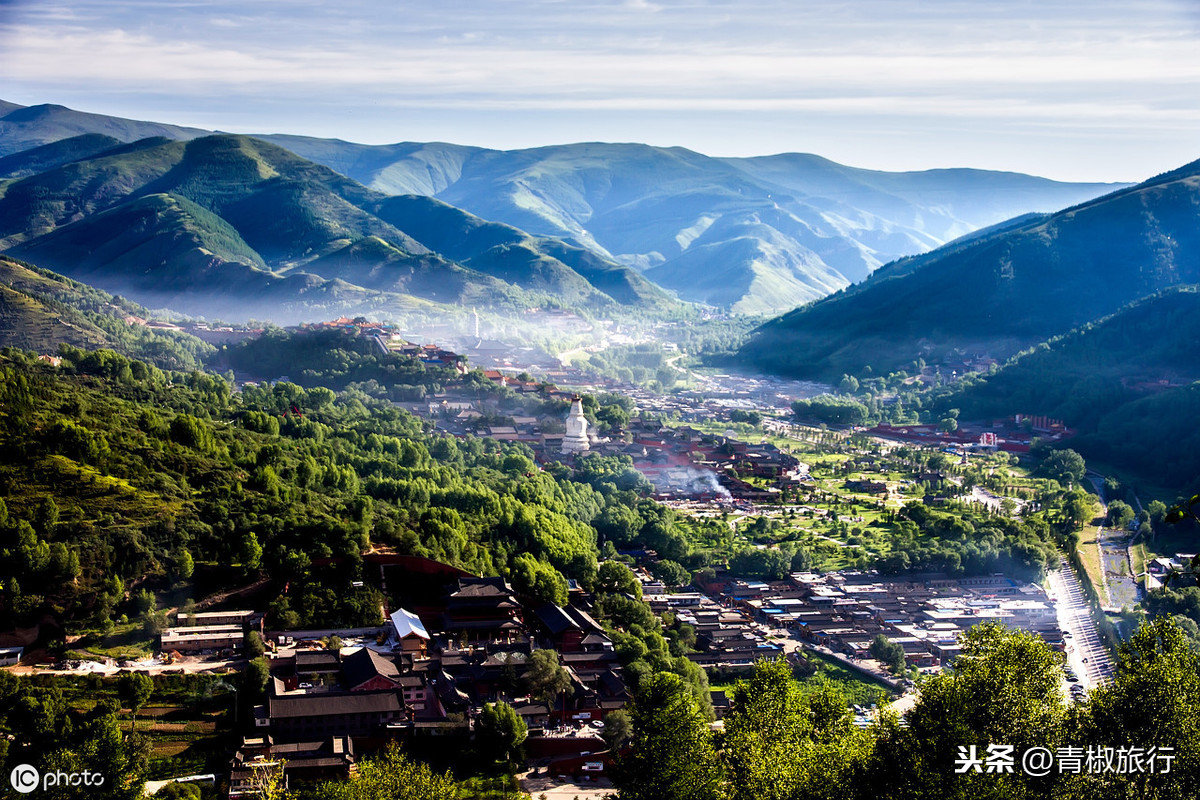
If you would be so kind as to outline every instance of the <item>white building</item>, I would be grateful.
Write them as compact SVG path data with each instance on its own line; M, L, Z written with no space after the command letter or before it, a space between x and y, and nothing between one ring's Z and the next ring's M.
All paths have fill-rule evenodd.
M591 448L587 432L588 423L582 408L581 398L576 394L572 400L570 411L565 424L566 429L561 450L562 454L569 454L585 452Z

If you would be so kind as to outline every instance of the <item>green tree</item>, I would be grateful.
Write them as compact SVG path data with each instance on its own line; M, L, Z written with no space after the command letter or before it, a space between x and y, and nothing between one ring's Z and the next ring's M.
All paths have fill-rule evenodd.
M681 586L691 582L691 573L679 563L666 559L654 563L651 567L653 574L669 586Z
M258 698L264 695L270 679L269 667L264 657L258 657L249 661L245 670L242 674L242 685L249 698Z
M449 773L436 773L426 765L412 760L405 756L395 744L391 744L381 755L366 759L359 764L356 774L346 781L334 781L316 785L304 796L324 800L455 800L461 796L459 788Z
M1070 530L1079 530L1095 516L1097 508L1095 497L1081 489L1077 488L1069 492L1065 498L1062 505L1063 518Z
M521 747L527 736L527 725L511 705L503 702L485 704L476 724L476 738L481 754L491 762L501 761L510 762L522 760Z
M1200 796L1200 655L1190 644L1182 629L1169 617L1162 617L1142 625L1118 650L1118 671L1114 681L1091 691L1072 744L1084 746L1158 748L1175 756L1169 776L1140 774L1083 776L1070 782L1078 796L1135 797L1157 800Z
M869 646L868 651L871 657L888 666L891 671L896 674L902 674L905 666L905 654L903 646L889 639L882 633L876 635Z
M543 648L532 651L527 663L527 670L524 677L532 695L546 703L552 712L560 695L571 688L571 679L569 674L560 664L558 651Z
M954 760L961 747L975 746L981 752L992 744L1012 745L1018 754L1033 746L1056 748L1067 711L1062 690L1062 656L1050 650L1040 636L991 623L969 629L959 638L962 649L951 670L931 677L922 684L920 696L901 729L893 719L882 726L877 741L877 757L871 762L875 773L869 784L879 797L918 800L980 796L1000 798L1026 797L1023 775L1015 774L956 773Z
M835 425L860 425L867 421L869 414L868 408L852 398L825 394L806 400L797 400L792 403L793 413L800 418L809 418L817 421Z
M623 800L717 800L722 796L721 769L707 720L699 708L690 690L679 676L660 672L643 680L631 713L635 733L629 754L617 758L614 780Z
M196 784L188 782L171 782L162 787L154 796L160 800L201 800L202 796L201 790Z
M1108 504L1108 512L1106 516L1106 523L1111 527L1121 529L1128 527L1129 523L1133 521L1135 517L1135 512L1131 506L1121 500L1114 500Z
M616 709L604 715L603 719L604 727L601 735L609 749L615 752L620 750L632 739L634 734L632 720L628 711L624 709Z
M609 560L599 564L596 587L597 592L612 593L626 593L640 599L642 595L641 584L630 568L621 562Z
M152 610L145 613L142 620L143 626L143 631L147 636L156 637L160 635L168 626L168 619L165 611L156 611Z
M724 759L727 766L731 800L784 800L793 796L801 782L804 763L799 756L807 744L812 727L807 708L786 660L777 659L757 661L750 681L739 681L733 690L732 707L725 719Z
M261 634L257 631L247 631L244 637L243 648L244 655L249 659L254 659L263 656L265 652L265 646Z
M136 714L149 698L153 692L154 687L152 679L146 674L141 672L129 672L122 675L118 682L118 695L123 703L131 710L133 718L131 728L136 730Z
M512 586L517 592L554 605L565 606L568 600L568 583L561 573L552 566L528 554L520 554L514 559L511 571Z
M190 552L185 547L178 547L173 553L173 570L174 577L178 580L187 580L192 577L194 570L194 560Z
M211 431L206 423L195 417L187 414L181 414L172 421L170 427L170 436L172 440L187 447L203 452L209 452L213 446L213 437Z
M1166 504L1159 500L1152 500L1147 504L1146 509L1149 515L1150 521L1156 528L1161 524L1168 510Z
M252 532L247 532L243 538L239 550L239 558L240 562L245 569L250 572L255 572L260 568L263 554L263 550L256 535Z
M1064 485L1073 486L1081 482L1086 472L1086 465L1081 455L1070 448L1052 451L1043 461L1039 467L1039 473L1045 477L1053 479Z

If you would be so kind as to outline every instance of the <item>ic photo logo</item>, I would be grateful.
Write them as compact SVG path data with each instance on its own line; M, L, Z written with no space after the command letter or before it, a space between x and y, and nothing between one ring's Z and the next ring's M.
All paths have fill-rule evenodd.
M22 764L15 767L10 774L10 783L13 789L19 793L25 794L34 791L40 784L40 775L37 769L30 765L26 764Z
M64 786L101 786L106 781L101 773L85 770L81 772L69 773L61 771L48 772L43 775L33 766L21 763L10 772L10 784L15 791L22 794L28 794L39 788L45 789Z

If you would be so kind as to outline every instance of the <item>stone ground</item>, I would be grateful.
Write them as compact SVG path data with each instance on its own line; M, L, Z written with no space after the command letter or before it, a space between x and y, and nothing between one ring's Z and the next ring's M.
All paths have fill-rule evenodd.
M604 800L614 792L611 782L606 777L580 784L574 783L568 780L546 775L531 776L527 774L521 778L520 783L523 790L536 800L544 797L548 800Z

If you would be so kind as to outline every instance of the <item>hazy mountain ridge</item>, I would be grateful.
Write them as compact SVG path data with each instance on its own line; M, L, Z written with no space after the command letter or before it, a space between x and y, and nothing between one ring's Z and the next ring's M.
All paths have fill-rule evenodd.
M79 159L90 157L113 149L123 143L118 139L100 134L83 134L72 138L57 141L0 158L0 179L27 177Z
M956 352L977 351L1002 360L1021 349L1108 314L1137 299L1172 286L1200 281L1200 166L1198 162L1143 183L1050 215L1033 217L1019 224L1007 224L930 253L889 264L863 283L769 322L743 350L741 354L762 368L799 377L859 374L869 364L876 372L894 370L921 356L935 362Z
M45 104L26 107L0 102L0 156L8 155L59 140L85 134L103 134L124 142L130 142L151 137L166 137L172 139L187 139L210 134L211 131L146 121L132 120L78 111L59 105Z
M430 197L417 195L398 195L381 200L370 207L378 217L406 230L420 231L422 242L434 250L475 270L531 289L553 293L567 303L598 302L597 290L623 304L634 305L668 301L667 295L639 274L589 252L553 238L536 238L515 227L488 221Z
M634 144L585 143L507 151L440 143L402 143L375 146L289 135L260 136L382 193L430 195L483 218L516 227L536 237L555 237L641 270L661 269L647 275L683 298L752 313L780 313L865 277L883 263L924 251L976 229L1028 211L1051 211L1095 196L1117 185L1059 183L1025 175L964 169L892 174L848 167L808 154L786 154L753 158L713 158L684 149ZM189 139L205 132L73 112L61 107L39 106L11 111L0 120L0 156L17 144L42 143L88 129L127 139L137 134ZM602 279L637 298L649 290L630 277L605 274ZM757 248L739 241L748 237L762 242Z
M549 301L577 307L610 308L620 303L638 305L669 300L662 292L627 267L593 258L586 271L616 292L617 301L552 255L552 250L584 263L566 245L536 239L521 231L485 221L439 202L435 213L401 213L415 203L377 193L328 168L306 160L277 145L243 136L213 135L184 141L153 137L77 158L98 142L67 140L9 157L15 167L41 163L50 166L44 172L0 181L0 249L154 305L166 305L202 315L217 302L224 313L244 314L259 303L258 315L318 302L321 309L349 309L360 303L411 308L414 298L441 303L524 307ZM455 257L445 257L400 227L431 241L454 244ZM481 234L462 241L455 232L477 231Z
M982 226L1034 210L1047 211L1094 196L1114 186L1061 184L1024 175L967 170L895 174L852 169L814 156L790 155L748 159L715 159L680 148L589 143L515 151L465 150L457 146L389 146L387 153L401 158L387 166L388 178L382 178L382 161L353 176L368 184L421 190L480 216L571 241L645 270L670 264L671 268L647 275L685 298L746 311L781 311L864 277L886 261L926 250ZM693 247L726 242L743 236L752 227L777 257L748 256L725 269L740 268L736 283L746 288L742 296L702 291L713 279L694 273L694 265L708 260L685 254ZM328 142L288 138L287 145L314 159L331 158ZM827 276L829 267L840 273L840 279Z

